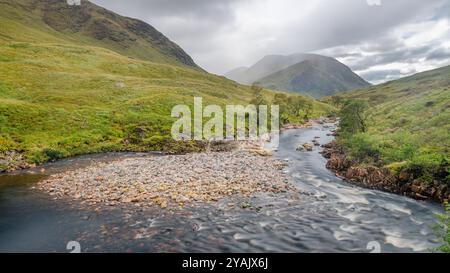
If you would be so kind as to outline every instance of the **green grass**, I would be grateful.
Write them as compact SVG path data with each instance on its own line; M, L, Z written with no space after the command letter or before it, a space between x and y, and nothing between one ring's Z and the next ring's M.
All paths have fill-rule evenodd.
M450 253L450 205L447 201L444 205L445 207L445 212L441 214L437 214L438 222L434 227L435 232L439 239L441 239L441 244L436 250L440 252L446 253Z
M44 0L37 1L33 0L0 0L0 23L1 27L0 40L15 42L19 41L24 42L39 43L46 42L72 45L95 46L110 49L124 56L160 63L188 66L199 69L193 61L180 47L168 39L152 27L140 21L122 16L106 10L87 1L82 1L81 6L68 6L66 1Z
M178 104L192 105L195 96L203 97L205 104L215 104L223 106L230 104L248 104L253 98L253 92L250 87L240 85L223 77L212 75L198 69L179 64L155 62L125 56L109 47L103 47L99 42L96 46L72 40L72 36L66 36L30 19L34 23L23 24L22 19L15 21L11 19L15 14L10 14L7 18L0 16L0 113L0 161L7 152L14 151L23 154L29 163L41 163L51 160L83 154L110 151L147 151L160 150L174 152L198 150L197 142L177 143L171 140L170 131L174 119L170 117L172 107ZM312 116L315 117L329 113L332 107L305 97L314 106ZM271 102L277 92L264 89L263 94L267 101ZM0 165L0 171L6 169L6 165Z
M419 180L424 183L428 183L434 180L449 184L449 180L450 122L450 66L419 74L410 77L365 89L347 93L339 96L344 99L366 99L370 106L368 110L369 116L367 133L361 133L354 135L341 136L340 140L362 164L372 164L388 167L395 173L405 169L416 171Z

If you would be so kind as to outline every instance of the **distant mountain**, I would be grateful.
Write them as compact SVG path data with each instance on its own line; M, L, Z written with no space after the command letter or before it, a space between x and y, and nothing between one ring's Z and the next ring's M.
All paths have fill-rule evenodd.
M313 97L318 98L335 94L344 91L354 90L371 85L357 75L349 68L336 60L332 58L320 56L314 56L314 57L274 73L257 81L257 84L273 89L284 90L307 94Z
M244 80L245 79L241 78L248 69L248 67L240 67L235 69L234 69L228 72L226 75L227 78L232 79L238 82L244 82Z
M250 68L238 74L236 72L227 74L228 77L244 84L251 84L255 83L268 88L303 93L317 98L334 94L339 92L352 90L370 86L370 84L357 75L346 66L333 58L314 54L297 54L288 56L276 56L278 55L267 56Z
M236 81L243 84L252 84L257 81L275 72L279 71L297 63L298 63L313 57L316 55L310 54L294 54L289 56L277 55L270 55L266 56L255 64L248 68L243 67L233 70L224 75L228 78Z
M107 48L129 57L161 63L178 64L198 68L190 56L180 47L147 23L134 19L121 16L96 5L86 0L82 0L80 5L68 5L66 0L0 0L0 15L5 19L9 19L14 26L19 22L26 25L30 28L37 29L47 37L51 34L59 38L56 42L66 40L80 44ZM20 40L28 42L41 41L43 37L26 35L28 31L19 33L12 30L5 36L15 41Z

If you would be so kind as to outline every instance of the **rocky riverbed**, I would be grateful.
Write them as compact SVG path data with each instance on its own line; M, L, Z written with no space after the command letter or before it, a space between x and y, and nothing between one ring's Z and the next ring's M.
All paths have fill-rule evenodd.
M144 252L224 252L228 253L303 252L368 252L369 243L379 242L381 252L428 252L439 244L430 227L435 220L434 214L443 212L439 205L374 190L364 189L342 181L325 167L327 160L320 154L322 147L314 146L312 151L295 151L298 146L316 140L322 144L331 142L334 124L319 124L308 128L282 131L280 145L271 157L255 156L259 153L268 154L251 146L246 148L250 152L232 152L220 154L192 154L184 156L162 156L157 153L112 153L77 157L47 164L35 169L0 175L0 252L68 252L67 243L72 240L81 243L81 252ZM169 189L159 192L161 201L167 200L167 208L163 209L150 198L152 191L160 185L153 177L168 177L172 171L178 176L200 176L194 173L195 168L207 170L216 174L227 172L234 181L223 181L221 193L200 191L194 187L185 189L177 188L179 195L188 197L196 192L199 200L184 203L183 209L179 209L179 203L172 200ZM262 177L254 181L264 181L257 192L242 193L241 189L255 185L251 177ZM220 196L220 201L215 202L209 196ZM140 191L139 184L148 192L133 194ZM145 198L142 200L131 200L134 195ZM285 174L292 183L284 184ZM124 189L121 195L113 185ZM212 202L202 202L201 196ZM112 200L123 195L123 200ZM127 175L134 179L127 182ZM211 178L222 179L212 174ZM238 190L229 192L234 186ZM197 165L200 159L204 165Z
M284 163L271 157L261 156L245 151L235 151L233 152L211 153L202 153L183 155L156 156L129 158L109 163L98 163L88 167L53 175L38 184L37 188L46 192L58 199L65 198L79 200L83 203L95 205L100 204L110 205L131 204L138 206L147 207L156 205L162 208L177 208L193 204L198 202L205 203L217 201L225 197L237 195L246 196L256 193L264 193L269 192L276 193L290 191L293 187L286 176L282 171Z

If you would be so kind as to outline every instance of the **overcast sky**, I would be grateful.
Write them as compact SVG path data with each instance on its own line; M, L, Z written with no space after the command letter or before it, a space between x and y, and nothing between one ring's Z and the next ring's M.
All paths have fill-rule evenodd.
M209 0L90 0L93 2L124 15L144 20L156 28L182 47L193 57L196 63L212 73L223 74L236 67L251 65L266 55L273 54L288 54L313 52L335 57L350 67L365 79L374 84L450 64L450 0Z

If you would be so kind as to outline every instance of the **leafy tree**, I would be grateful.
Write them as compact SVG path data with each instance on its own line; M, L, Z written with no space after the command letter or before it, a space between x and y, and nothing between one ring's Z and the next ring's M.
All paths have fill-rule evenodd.
M335 106L339 108L340 107L341 107L344 101L342 97L338 96L332 96L331 99L331 103Z
M305 114L304 117L305 120L309 120L309 119L311 116L313 112L313 103L310 101L305 101L303 105L303 110Z
M280 120L282 124L286 124L290 122L290 108L288 104L288 97L286 94L278 93L274 96L273 104L276 105L278 105L280 110Z
M251 105L255 105L256 107L256 112L258 119L258 126L261 125L261 124L263 121L259 119L260 111L259 105L260 106L268 106L269 104L267 100L265 98L263 94L263 88L255 84L253 84L251 88L251 89L253 93L253 98L250 102ZM247 115L246 119L248 119L250 117ZM258 129L259 131L259 126Z
M253 98L250 103L250 104L255 105L258 107L260 105L268 105L267 101L264 97L263 92L263 88L255 84L253 84L251 88L251 89L253 93Z
M351 134L355 134L360 132L367 133L367 124L368 116L367 112L368 106L367 102L363 100L359 100L355 99L356 100L349 100L344 103L340 113L341 120L340 124L340 128L343 132Z
M311 101L300 96L289 96L285 94L280 93L275 95L274 98L273 103L280 106L280 118L282 123L284 124L301 120L308 120L311 116L313 112L314 106Z

